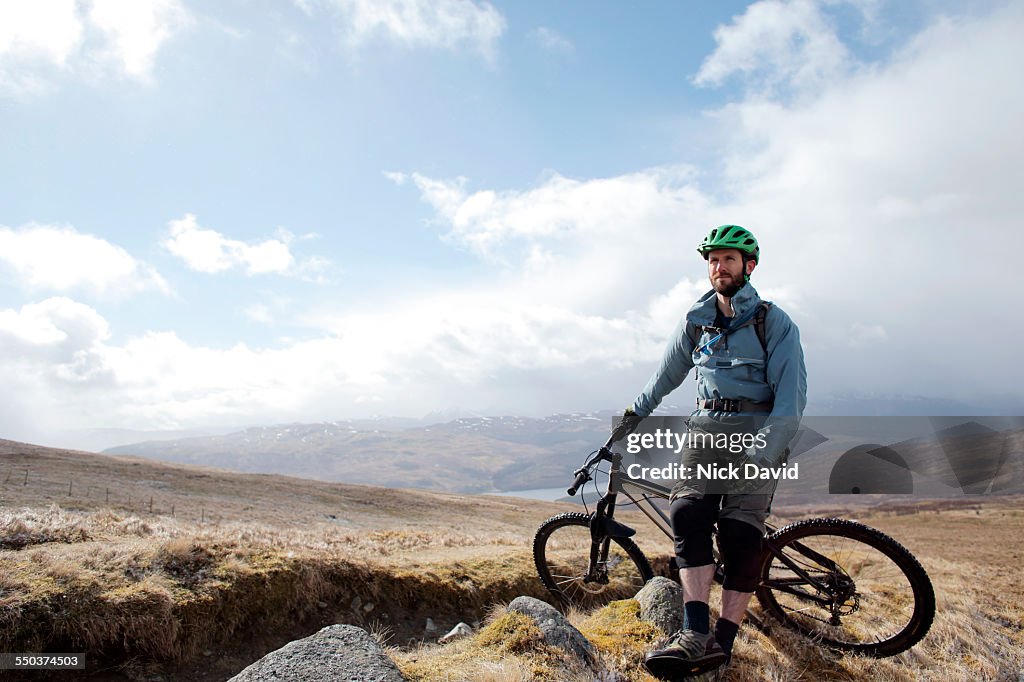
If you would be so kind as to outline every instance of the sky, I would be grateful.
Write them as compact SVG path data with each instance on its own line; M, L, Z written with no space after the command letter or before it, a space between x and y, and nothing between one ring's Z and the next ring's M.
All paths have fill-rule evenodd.
M937 0L763 0L755 2L485 2L481 0L35 0L0 0L0 426L0 437L44 443L58 433L91 428L172 429L460 412L533 416L625 407L655 369L676 322L710 285L695 245L715 225L738 222L757 234L763 253L752 284L793 318L802 333L811 403L834 396L896 395L1021 404L1024 369L1017 341L1024 333L1018 260L1023 252L1024 96L1018 68L1024 61L1024 2L944 2ZM690 378L672 401L689 405L694 389Z

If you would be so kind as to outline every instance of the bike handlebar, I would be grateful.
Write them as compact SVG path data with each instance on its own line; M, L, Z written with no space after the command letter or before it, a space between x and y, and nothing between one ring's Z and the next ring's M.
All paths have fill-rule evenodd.
M593 454L584 466L574 472L575 478L573 485L567 489L568 496L575 496L578 489L592 478L590 474L592 468L600 461L612 461L612 457L609 447L618 439L610 438L608 442Z
M591 479L588 469L584 468L577 471L575 480L572 486L567 489L567 494L573 497L581 486Z
M610 449L613 444L628 435L629 428L625 423L620 423L614 430L605 444L604 443L603 449Z

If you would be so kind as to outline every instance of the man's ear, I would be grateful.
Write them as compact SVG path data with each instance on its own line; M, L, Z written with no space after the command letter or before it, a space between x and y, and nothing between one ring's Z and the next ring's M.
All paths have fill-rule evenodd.
M748 277L751 275L757 264L756 260L751 259L746 262L746 274Z

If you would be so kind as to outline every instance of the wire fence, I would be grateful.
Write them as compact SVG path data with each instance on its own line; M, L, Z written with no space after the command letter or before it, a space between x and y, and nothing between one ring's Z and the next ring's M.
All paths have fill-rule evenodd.
M54 504L71 509L107 509L129 512L136 515L169 516L179 520L194 521L201 523L218 523L223 520L222 515L202 504L191 503L180 493L172 494L148 489L144 482L130 488L99 484L71 476L57 477L32 470L31 466L11 465L0 476L0 508L23 505Z

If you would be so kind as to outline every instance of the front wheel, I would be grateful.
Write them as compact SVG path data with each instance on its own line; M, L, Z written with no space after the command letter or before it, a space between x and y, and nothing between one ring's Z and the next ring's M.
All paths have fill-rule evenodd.
M906 650L922 639L929 629L935 613L934 591L925 570L913 555L896 541L879 531L855 522L837 519L813 519L792 524L776 531L765 540L776 550L766 552L756 596L764 609L786 624L821 644L877 657L891 656Z
M599 564L596 576L588 576L591 542L590 517L582 512L560 514L545 521L536 532L533 545L534 560L541 581L563 606L589 609L617 599L626 599L634 596L654 574L647 559L632 540L625 538L612 538L608 545L607 561Z

